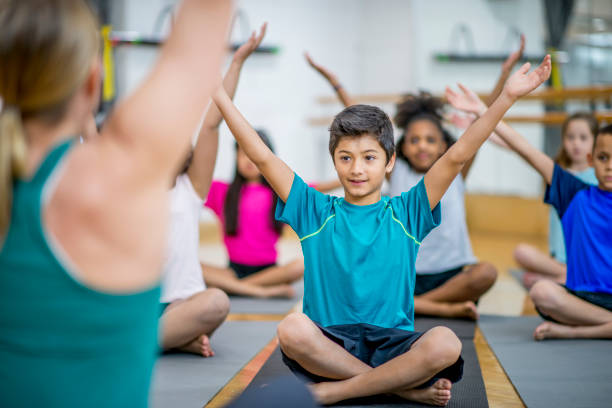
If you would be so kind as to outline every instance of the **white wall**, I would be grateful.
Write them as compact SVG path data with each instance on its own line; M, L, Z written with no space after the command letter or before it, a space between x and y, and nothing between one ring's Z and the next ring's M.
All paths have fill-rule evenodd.
M516 45L507 40L508 25L512 24L527 35L527 54L542 54L545 29L540 1L527 0L405 0L295 0L282 2L273 0L243 0L236 3L248 18L252 31L265 21L270 24L264 43L281 47L277 55L256 54L245 64L235 102L253 126L268 129L278 154L307 180L320 180L334 177L333 167L327 151L328 134L325 127L310 127L306 122L307 118L333 115L341 109L339 104L319 105L315 97L332 94L331 88L305 62L302 55L306 49L318 61L339 75L342 83L349 91L356 93L375 93L414 91L421 88L441 93L445 86L460 81L478 91L486 91L492 88L499 71L499 64L467 63L446 64L433 61L433 51L450 51L453 29L457 23L465 23L472 31L477 50L483 52L509 52ZM513 155L486 145L479 155L467 183L469 191L534 196L541 194L541 179ZM150 48L129 47L117 51L116 56L118 90L123 94L141 81L155 59L156 51ZM114 1L123 13L116 29L151 32L159 10L168 4L173 4L173 0L129 0L125 2ZM234 165L233 139L225 127L222 131L221 143L215 177L227 180L232 178ZM538 147L542 142L542 129L538 126L516 126ZM513 113L538 113L542 108L533 103L524 103L512 109ZM238 23L231 37L236 41L244 36ZM382 106L391 116L394 112L393 106Z
M517 45L508 38L508 30L512 25L527 36L526 53L530 55L544 55L545 28L542 7L539 1L527 0L465 0L460 2L449 0L414 0L412 17L415 67L414 86L436 92L443 92L445 86L460 82L475 90L484 92L492 89L499 73L499 63L456 63L452 64L436 62L431 56L433 52L451 51L451 44L460 44L459 51L466 51L465 42L459 42L453 35L458 24L466 24L472 32L476 51L486 53L509 53ZM489 144L481 148L467 181L467 191L500 194L516 194L528 196L541 195L542 182L535 172L514 155ZM516 128L538 147L543 146L543 127L535 125L517 125ZM542 108L535 102L518 103L510 112L516 114L536 114L542 112Z

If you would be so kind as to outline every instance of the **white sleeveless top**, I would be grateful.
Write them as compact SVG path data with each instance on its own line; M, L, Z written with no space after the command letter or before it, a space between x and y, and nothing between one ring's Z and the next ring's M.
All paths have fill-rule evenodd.
M460 173L453 181L441 200L441 223L429 233L421 243L416 260L416 274L431 274L444 272L468 264L473 264L478 261L473 254L466 224L464 196L465 188L463 178ZM404 159L397 159L390 180L389 195L393 197L407 191L418 183L424 175L413 170Z
M170 208L171 212L167 256L163 271L161 303L169 303L181 299L187 298L198 292L206 289L199 260L199 216L204 202L195 191L187 174L183 174L177 177L175 185L170 192Z

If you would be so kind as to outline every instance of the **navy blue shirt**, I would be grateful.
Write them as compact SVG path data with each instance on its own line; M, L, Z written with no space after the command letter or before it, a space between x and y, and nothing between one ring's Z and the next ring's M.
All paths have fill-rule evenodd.
M556 164L555 166L551 185L547 187L544 201L556 209L561 219L566 246L567 258L567 287L574 290L605 293L612 294L612 192L605 191L585 183Z

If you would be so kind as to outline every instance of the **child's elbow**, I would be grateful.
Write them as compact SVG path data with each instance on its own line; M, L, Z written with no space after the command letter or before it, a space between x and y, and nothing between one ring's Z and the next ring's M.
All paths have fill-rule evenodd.
M467 152L462 149L450 149L447 155L447 159L453 167L462 167L469 161L472 156Z

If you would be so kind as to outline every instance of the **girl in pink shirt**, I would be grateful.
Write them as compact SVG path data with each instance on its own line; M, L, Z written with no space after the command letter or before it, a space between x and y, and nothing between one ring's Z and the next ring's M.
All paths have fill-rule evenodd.
M241 148L236 145L236 167L235 176L231 184L213 180L205 205L216 213L222 226L224 243L227 249L229 260L229 268L220 268L203 264L202 269L207 284L234 294L261 297L292 297L295 293L289 284L301 278L304 270L303 259L299 258L285 265L278 266L276 245L284 224L275 220L274 214L277 197L254 164L246 155ZM268 147L272 148L269 139L263 131L257 132Z

